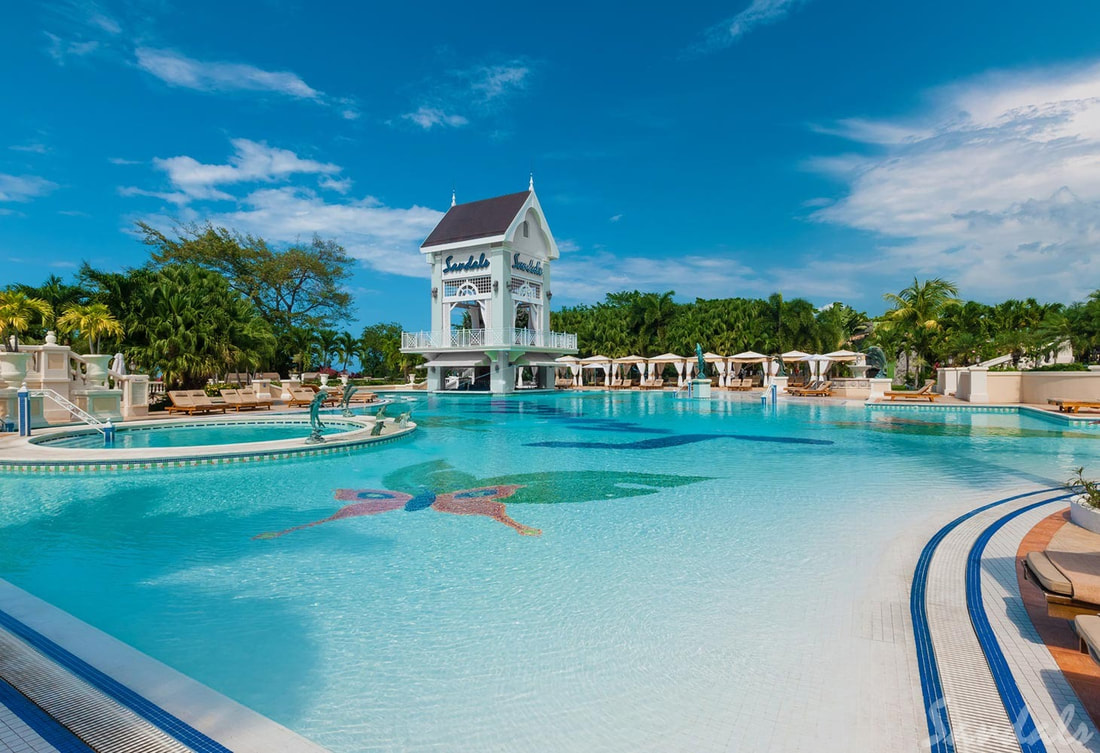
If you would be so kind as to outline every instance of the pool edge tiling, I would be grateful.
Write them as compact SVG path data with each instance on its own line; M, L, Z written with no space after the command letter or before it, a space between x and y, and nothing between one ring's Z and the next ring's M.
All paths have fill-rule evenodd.
M113 702L150 725L149 734L164 736L195 751L247 753L269 753L276 750L292 753L327 753L326 749L146 655L4 580L0 580L0 632L8 643L23 650L31 666L37 661L50 662L52 670L66 673L59 684L89 687L104 694L103 709L81 709L81 716L107 715ZM39 724L52 748L64 750L47 736L51 732ZM19 690L18 680L6 679Z

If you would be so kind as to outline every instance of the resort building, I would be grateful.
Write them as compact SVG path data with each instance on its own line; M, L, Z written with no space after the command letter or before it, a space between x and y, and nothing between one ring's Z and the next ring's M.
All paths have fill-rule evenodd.
M534 190L533 181L526 191L463 204L454 203L419 249L431 267L431 331L402 333L402 352L422 354L426 359L428 390L475 390L503 394L519 389L553 389L555 358L577 352L576 334L550 332L551 264L560 254Z

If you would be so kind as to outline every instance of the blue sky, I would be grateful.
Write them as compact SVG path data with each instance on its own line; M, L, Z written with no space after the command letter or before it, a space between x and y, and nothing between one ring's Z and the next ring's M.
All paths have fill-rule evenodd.
M552 4L224 2L70 2L8 4L0 32L0 282L39 282L48 274L70 275L82 259L105 269L140 265L148 255L131 230L138 219L160 226L207 220L283 244L318 234L340 241L360 262L353 281L359 324L394 319L413 329L428 323L427 268L416 249L449 205L451 188L466 202L526 188L529 170L563 255L554 267L555 305L593 302L612 289L675 290L678 298L783 295L882 310L881 294L919 277L942 276L959 283L963 296L988 301L1031 295L1044 300L1076 301L1100 285L1100 227L1100 5L1087 2L754 0L668 4Z

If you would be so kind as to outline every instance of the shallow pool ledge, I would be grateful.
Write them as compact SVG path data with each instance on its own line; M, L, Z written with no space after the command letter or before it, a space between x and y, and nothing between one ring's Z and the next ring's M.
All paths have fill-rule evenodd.
M123 705L141 706L145 721L178 740L180 732L179 721L191 728L185 732L193 738L201 738L237 753L269 753L274 750L289 753L328 753L326 749L106 634L4 580L0 580L0 630L39 651L45 661L57 661L50 653L66 654L65 670L79 681L103 684L94 677L99 671L134 695L114 691L129 699ZM174 728L176 735L161 724L175 717L165 726Z
M212 417L201 419L126 422L125 428L202 426L207 427L248 422L258 424L300 423L304 429L302 438L244 443L153 448L70 448L35 444L33 440L74 431L74 427L40 429L31 438L0 434L0 472L50 473L89 472L128 470L152 470L308 458L371 449L402 439L418 429L414 421L402 426L392 419L385 419L381 433L375 434L375 417L361 416L339 419L341 424L357 427L325 436L324 443L306 444L305 439L311 429L304 416L299 418L272 415L241 418Z

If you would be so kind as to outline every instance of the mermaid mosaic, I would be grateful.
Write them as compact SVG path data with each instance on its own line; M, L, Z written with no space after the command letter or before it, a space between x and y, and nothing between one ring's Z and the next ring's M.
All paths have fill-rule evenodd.
M624 472L574 471L523 474L484 479L456 470L444 461L432 461L406 467L387 475L382 481L394 490L358 489L337 489L334 494L337 500L349 503L330 516L283 530L258 534L254 539L274 539L296 531L350 518L375 515L396 511L414 512L430 509L445 514L488 517L526 536L539 536L543 531L517 522L508 514L503 500L508 499L510 504L548 504L616 499L653 494L663 489L705 481L708 477Z

